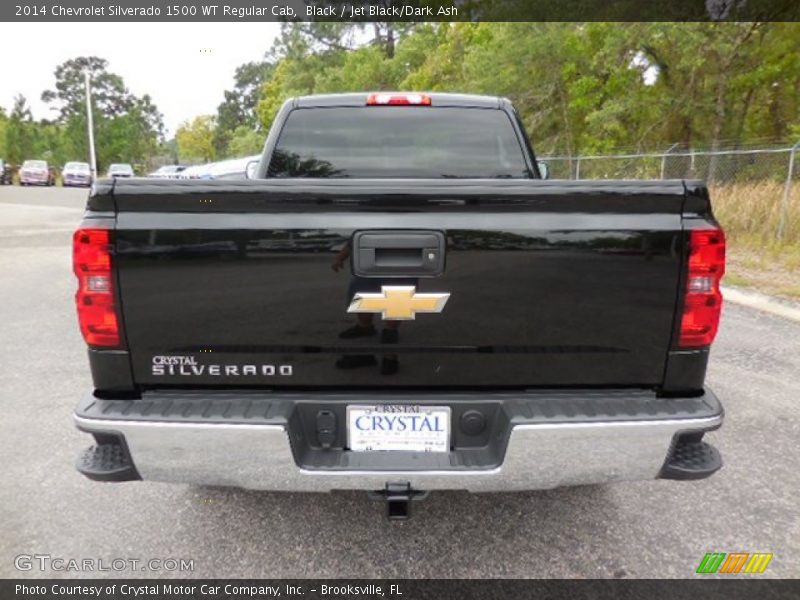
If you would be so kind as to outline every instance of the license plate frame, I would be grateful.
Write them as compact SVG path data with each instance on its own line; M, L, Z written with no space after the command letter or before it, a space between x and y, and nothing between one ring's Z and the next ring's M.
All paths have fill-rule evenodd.
M452 431L452 411L450 406L430 406L422 404L354 404L346 407L346 418L347 447L353 452L395 452L400 451L449 453ZM369 417L368 425L374 425L372 417L378 417L382 426L391 426L396 428L390 431L363 427L364 421L357 421L361 417ZM391 422L384 417L396 417ZM405 423L405 428L401 430L400 422ZM423 423L427 416L427 424ZM413 428L420 429L413 432Z

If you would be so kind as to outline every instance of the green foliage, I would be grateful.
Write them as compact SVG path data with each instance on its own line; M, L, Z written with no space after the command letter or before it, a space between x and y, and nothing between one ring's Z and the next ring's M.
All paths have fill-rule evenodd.
M236 157L240 157L262 153L266 137L265 133L261 131L257 131L246 126L239 126L234 132L227 149L229 156Z
M255 110L259 94L264 81L272 74L274 67L270 62L250 62L239 66L235 71L234 80L234 89L224 91L225 100L218 106L214 136L215 151L218 156L237 156L238 149L242 144L241 139L235 143L238 148L233 149L234 139L237 135L241 138L241 134L236 131L242 128L253 130L257 127L258 121Z
M0 157L5 159L8 155L6 140L7 131L8 123L8 119L4 117L0 117Z
M136 98L126 88L121 77L108 71L106 61L97 57L77 57L56 68L54 88L42 94L59 115L54 122L33 122L24 99L19 97L7 116L0 112L0 150L12 163L39 153L59 162L87 156L82 73L88 68L92 75L98 162L141 162L156 152L208 160L258 152L281 104L289 97L308 94L376 90L431 90L507 96L514 102L539 154L587 154L624 150L639 151L662 150L675 143L702 147L745 144L767 140L796 140L800 133L800 23L619 23L481 22L428 24L369 22L285 23L264 60L241 64L214 117L202 117L182 126L176 145L164 147L160 114L148 96Z
M128 91L121 77L107 71L107 61L97 57L78 57L64 62L55 69L55 89L44 91L41 98L58 114L54 121L34 121L24 97L18 95L8 119L0 117L0 148L4 147L9 161L16 165L29 158L45 159L56 167L70 160L88 160L85 83L84 72L90 72L92 88L92 105L98 167L101 171L112 162L143 162L155 152L163 133L162 117L148 95L137 97Z
M216 158L216 151L214 146L215 118L210 115L203 115L194 118L191 122L185 122L178 127L176 134L176 139L179 155L183 159L200 159L204 161L210 161Z
M87 128L85 109L86 98L84 72L90 73L97 160L100 171L112 162L143 162L154 152L163 133L162 117L149 96L137 97L128 91L121 76L107 71L107 61L97 57L78 57L60 64L55 71L55 89L45 91L41 98L59 112L58 122L62 127L65 134L62 145L51 145L60 162L88 155Z
M8 125L8 116L5 110L0 106L0 158L7 159L8 153L8 147L6 142L6 138Z
M286 24L271 54L275 69L261 87L256 112L260 126L268 128L284 99L299 94L393 89L467 92L507 96L513 99L539 153L600 153L622 148L643 151L664 148L677 142L701 147L791 138L800 120L800 23L534 23L462 22L420 25L388 34L383 24L340 25ZM373 37L358 48L351 44L353 29Z
M7 160L12 164L20 164L25 159L33 156L36 133L31 113L24 96L17 94L6 128L6 146L8 150Z

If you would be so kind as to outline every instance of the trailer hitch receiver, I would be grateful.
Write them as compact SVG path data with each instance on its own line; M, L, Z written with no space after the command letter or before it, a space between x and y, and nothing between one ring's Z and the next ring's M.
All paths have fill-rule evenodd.
M404 520L410 517L411 513L411 502L415 500L420 500L425 498L428 493L420 490L414 490L409 482L387 482L383 490L373 492L369 495L374 499L385 501L387 510L386 515L389 520Z

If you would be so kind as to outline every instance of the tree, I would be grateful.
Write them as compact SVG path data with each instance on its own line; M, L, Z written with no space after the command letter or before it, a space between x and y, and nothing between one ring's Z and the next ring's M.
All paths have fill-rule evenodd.
M267 54L268 58L274 65L268 78L260 88L255 112L261 127L268 128L283 101L288 97L314 93L395 88L407 74L410 66L396 56L405 40L411 37L416 25L399 23L350 23L314 22L310 23L289 23L282 26L281 35ZM366 41L359 46L356 41L360 37ZM364 36L371 32L372 38ZM393 0L381 0L385 3Z
M9 162L15 164L21 164L24 160L33 157L35 132L31 112L26 99L23 95L19 94L15 97L12 110L6 128L6 144Z
M108 63L104 58L92 57L79 57L68 60L56 67L55 74L56 82L54 90L47 90L42 93L42 101L51 105L54 110L58 111L58 117L61 122L65 122L74 117L85 114L85 72L89 71L91 81L93 108L96 113L109 118L123 114L128 111L135 99L126 88L121 77L107 71Z
M265 141L266 135L263 131L258 131L246 126L241 126L234 131L227 149L227 155L231 157L243 157L260 153L263 149Z
M212 161L216 156L214 141L215 119L213 115L203 115L194 118L191 122L184 122L177 128L176 139L179 154L181 159L200 159L206 161Z
M376 48L386 58L393 59L397 42L416 28L416 23L368 21L364 16L363 20L356 19L350 22L324 21L316 21L294 24L290 25L292 32L302 37L311 51L349 51L356 49L356 39L370 33L371 38L366 44ZM376 0L372 3L380 8L390 10L394 7L404 8L404 4L396 0ZM348 7L352 4L349 0L331 0L329 4Z
M245 63L236 68L234 79L234 89L224 91L225 100L218 106L217 112L214 144L217 155L236 155L229 147L233 139L237 134L237 130L243 127L256 130L259 125L255 109L262 84L268 79L274 68L272 63L264 61Z
M286 23L264 59L240 65L215 115L184 123L177 146L182 157L207 159L258 152L281 104L288 97L315 93L398 89L481 93L509 97L515 104L539 154L575 154L662 150L674 144L719 147L759 141L794 140L800 128L800 24L791 22L650 23L612 23L502 22L485 19L474 22L419 24L367 22L330 22ZM46 152L56 160L72 160L87 155L83 70L92 72L97 150L100 162L142 160L156 152L164 152L162 119L151 98L131 95L120 76L110 72L106 61L98 57L76 57L57 67L55 86L42 95L54 110L54 121L34 122L24 101L5 117L0 114L0 151L17 159ZM488 0L481 6L504 11L508 2Z
M8 123L8 117L4 109L0 106L0 158L6 159L8 155L6 139Z
M163 136L163 119L149 94L138 98L126 88L122 77L108 71L108 62L102 58L91 56L69 59L55 69L55 88L42 93L42 100L50 105L57 114L56 123L64 129L61 152L67 160L88 156L87 127L85 109L86 98L84 72L90 72L97 159L100 168L112 162L142 162L152 155Z

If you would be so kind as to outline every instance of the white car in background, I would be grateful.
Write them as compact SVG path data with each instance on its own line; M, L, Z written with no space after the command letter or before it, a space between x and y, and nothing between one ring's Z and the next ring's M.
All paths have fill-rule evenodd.
M209 179L208 174L209 168L215 163L207 163L205 164L189 166L178 174L178 179Z
M46 161L42 160L25 160L22 165L19 171L19 177L20 185L24 186L31 185L42 185L51 186L55 184L55 177L53 172Z
M219 162L207 163L200 165L195 165L185 168L178 176L179 179L248 179L248 171L252 171L256 164L260 159L261 155L254 155L245 157L224 160Z
M246 157L227 160L212 164L209 170L210 178L226 180L227 179L248 179L248 164L257 162L262 157L259 155Z
M91 186L92 182L92 176L89 163L83 162L67 162L62 169L62 183L64 187L76 186L87 187Z
M135 176L133 168L131 164L125 163L115 163L110 165L107 173L107 177L112 178L122 177L129 178Z
M161 178L172 179L179 178L181 173L188 167L182 165L165 165L160 167L155 171L147 175L148 178Z

